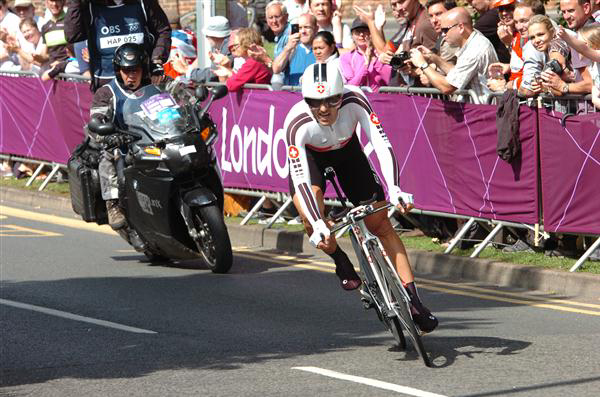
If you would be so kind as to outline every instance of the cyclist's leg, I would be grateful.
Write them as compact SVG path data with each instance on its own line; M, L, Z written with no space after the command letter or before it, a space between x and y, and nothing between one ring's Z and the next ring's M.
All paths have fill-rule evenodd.
M365 223L370 232L377 236L381 241L388 256L395 264L397 272L404 286L411 298L411 308L414 320L422 331L427 332L433 331L438 326L438 320L421 301L414 281L414 277L405 247L400 238L393 228L384 210L365 218Z
M332 258L336 266L336 274L340 279L342 288L346 290L352 290L360 287L361 281L346 253L338 245L334 235L329 235L329 244L327 248L321 249ZM310 236L313 231L309 221L301 207L298 194L293 194L293 201L301 217L306 233ZM321 216L324 220L324 203L323 192L319 186L312 185L312 190L315 195Z

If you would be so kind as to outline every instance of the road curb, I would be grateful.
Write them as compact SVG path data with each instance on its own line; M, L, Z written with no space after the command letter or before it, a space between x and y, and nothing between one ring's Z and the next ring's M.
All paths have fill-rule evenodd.
M573 273L524 265L513 264L482 259L478 259L421 251L409 250L409 256L415 272L419 275L430 274L456 280L469 280L550 293L568 297L580 297L600 299L600 275L583 273ZM255 246L293 252L301 252L315 255L318 251L311 245L303 233L284 230L265 229L261 226L253 225L242 226L238 224L227 223L233 246ZM72 212L70 198L34 191L30 191L5 187L0 188L0 200L3 204L14 203L31 207L60 212ZM353 253L350 240L341 238L340 245L349 255Z

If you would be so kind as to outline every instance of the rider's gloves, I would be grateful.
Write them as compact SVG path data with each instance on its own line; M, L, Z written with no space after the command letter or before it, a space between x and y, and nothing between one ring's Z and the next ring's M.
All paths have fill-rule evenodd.
M313 224L313 232L309 240L312 245L316 247L318 243L324 240L324 238L330 235L330 230L323 220L318 220L314 226Z
M164 68L162 64L159 60L153 60L150 68L151 82L156 85L162 83L165 77L164 72Z
M399 204L405 205L414 203L413 195L409 193L402 192L399 186L394 186L390 189L389 194L391 203L396 206Z

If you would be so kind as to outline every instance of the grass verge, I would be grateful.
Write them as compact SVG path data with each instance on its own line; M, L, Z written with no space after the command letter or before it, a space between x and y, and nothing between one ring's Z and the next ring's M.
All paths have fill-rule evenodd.
M25 186L29 178L17 179L13 177L2 177L0 180L0 186L5 187L15 188L33 191L37 191L43 182L43 180L38 179L34 180L30 186ZM47 193L56 194L66 197L70 195L69 184L67 183L56 183L52 182L52 183L47 184L43 192Z

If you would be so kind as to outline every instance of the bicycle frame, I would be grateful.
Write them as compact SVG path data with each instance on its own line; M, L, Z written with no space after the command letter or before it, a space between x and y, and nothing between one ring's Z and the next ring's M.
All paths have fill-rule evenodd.
M390 274L395 278L395 281L398 285L403 297L396 297L404 299L404 304L410 303L410 297L404 288L393 264L387 254L380 240L368 230L363 220L356 220L353 215L349 212L350 226L351 230L361 248L370 268L369 270L375 279L375 281L378 285L386 307L386 315L390 316L389 311L395 316L401 318L390 299L392 295L388 284L379 266L387 266ZM382 254L385 263L378 265L370 253L368 248L369 242L374 242L377 246ZM366 269L362 269L368 282L374 281L368 279ZM375 298L374 303L379 306ZM377 307L383 312L381 307Z

